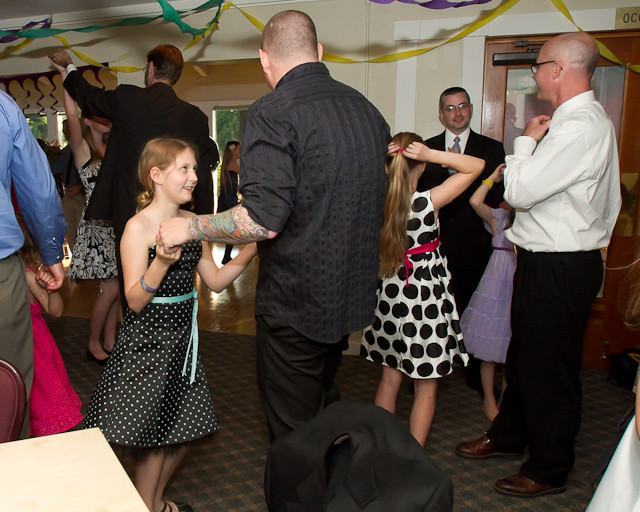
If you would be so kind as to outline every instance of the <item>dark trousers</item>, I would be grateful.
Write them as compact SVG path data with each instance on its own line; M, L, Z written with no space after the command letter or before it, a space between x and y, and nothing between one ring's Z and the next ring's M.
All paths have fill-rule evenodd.
M256 349L257 377L258 386L272 442L311 419L325 406L340 398L333 382L342 358L342 353L348 346L348 335L333 343L318 343L304 336L283 322L271 316L262 315L257 317Z
M574 442L581 420L582 391L579 377L583 348L582 340L590 314L591 305L601 285L603 270L600 251L568 253L535 253L519 250L511 310L512 335L505 366L507 385L500 411L487 435L498 448L505 451L522 451L528 444L530 457L519 470L523 475L541 484L563 485L574 462Z

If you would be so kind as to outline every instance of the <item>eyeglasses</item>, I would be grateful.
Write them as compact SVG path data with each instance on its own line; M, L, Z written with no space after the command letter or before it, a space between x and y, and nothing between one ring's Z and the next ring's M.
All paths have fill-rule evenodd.
M555 63L557 61L553 60L549 60L551 61L537 62L535 63L530 66L531 68L531 73L535 75L538 71L539 67L545 64L551 63Z
M468 110L470 106L470 104L465 102L455 106L457 105L448 105L443 108L443 110L449 113L452 113L458 110L462 112Z

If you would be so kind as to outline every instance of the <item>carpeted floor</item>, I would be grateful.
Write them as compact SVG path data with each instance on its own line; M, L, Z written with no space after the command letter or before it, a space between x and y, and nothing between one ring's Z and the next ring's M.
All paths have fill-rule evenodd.
M215 435L195 443L167 490L167 498L190 503L196 512L231 512L266 511L262 487L263 468L268 445L268 438L255 383L254 336L200 332L200 351L212 391L221 428ZM588 483L589 472L604 447L615 433L617 421L633 403L633 393L606 382L606 373L598 370L584 370L582 376L584 392L584 410L582 426L576 444L576 463L564 494L528 499L501 496L492 489L496 479L516 472L521 462L512 460L471 461L457 457L453 449L458 442L477 437L489 426L481 411L481 397L465 386L462 371L458 370L441 381L434 424L426 448L427 452L453 480L455 488L455 512L498 510L508 512L533 511L556 512L576 512L584 510L594 492ZM67 317L57 319L45 317L63 356L71 382L86 406L100 375L101 367L85 357L89 320ZM379 367L356 356L345 356L337 380L343 399L372 402L379 375ZM398 415L407 423L412 397L407 386L403 386L398 406ZM132 461L125 455L119 454L126 469L130 470Z

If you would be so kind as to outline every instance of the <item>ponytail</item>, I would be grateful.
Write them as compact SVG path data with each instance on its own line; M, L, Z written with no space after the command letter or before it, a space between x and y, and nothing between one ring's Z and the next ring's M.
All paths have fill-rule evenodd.
M387 190L384 208L383 223L380 239L380 262L379 277L384 278L393 276L398 270L402 264L406 250L410 247L407 232L407 226L411 205L411 187L409 178L410 172L418 162L409 159L405 156L403 151L399 151L387 158ZM423 142L420 137L412 133L403 132L394 136L393 140L399 147L404 149L413 142Z

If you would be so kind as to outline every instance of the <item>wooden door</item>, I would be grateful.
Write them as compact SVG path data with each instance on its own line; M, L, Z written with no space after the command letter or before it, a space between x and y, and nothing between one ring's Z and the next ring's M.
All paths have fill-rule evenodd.
M602 251L605 268L605 276L602 289L592 308L591 317L585 334L583 366L595 368L607 368L609 354L640 345L640 333L631 331L623 325L622 310L629 284L625 279L628 266L638 253L640 238L639 205L640 139L638 127L640 116L640 75L601 59L592 84L596 94L613 120L618 138L623 205L610 245ZM539 49L551 36L512 37L488 38L486 44L482 120L482 133L503 142L508 155L514 137L520 134L528 119L539 114L551 114L551 105L537 102L534 90L527 92L535 83L530 76L530 64L535 62ZM640 32L636 31L591 34L603 43L623 62L640 63ZM512 98L518 100L515 106Z

